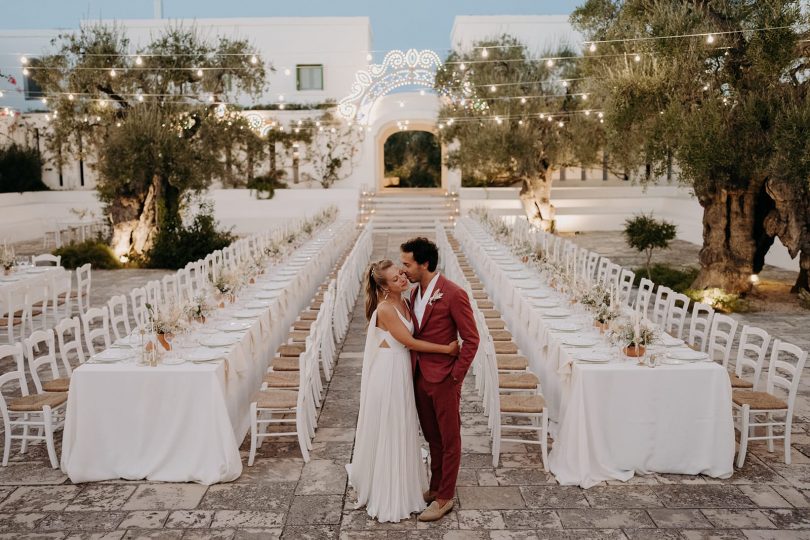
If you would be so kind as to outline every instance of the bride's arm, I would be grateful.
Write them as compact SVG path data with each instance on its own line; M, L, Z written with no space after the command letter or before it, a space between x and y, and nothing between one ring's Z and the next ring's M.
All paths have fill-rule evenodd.
M409 349L421 352L444 354L453 355L458 354L458 342L455 341L447 345L436 344L421 340L415 339L401 320L396 312L396 308L392 305L387 303L381 303L378 308L378 320L382 322L393 337L395 339Z

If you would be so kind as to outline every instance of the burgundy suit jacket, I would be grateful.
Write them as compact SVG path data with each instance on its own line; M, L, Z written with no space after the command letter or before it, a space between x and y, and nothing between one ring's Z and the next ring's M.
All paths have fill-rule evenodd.
M479 337L472 309L466 291L440 274L433 291L432 296L440 291L442 298L429 303L426 307L421 325L414 312L416 294L418 289L414 288L410 295L410 308L415 327L414 338L434 343L447 345L460 336L463 341L459 356L453 357L449 355L411 351L412 368L415 374L417 365L425 379L432 383L438 383L450 376L459 381L463 380L476 354L479 344Z

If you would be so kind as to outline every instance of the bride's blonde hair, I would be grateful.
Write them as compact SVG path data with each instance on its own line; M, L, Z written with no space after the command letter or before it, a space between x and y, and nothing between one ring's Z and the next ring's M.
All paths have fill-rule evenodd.
M372 315L377 308L379 301L379 297L383 291L383 288L386 284L385 279L381 273L395 264L390 259L384 259L370 264L367 274L365 289L365 313L367 320L370 320Z

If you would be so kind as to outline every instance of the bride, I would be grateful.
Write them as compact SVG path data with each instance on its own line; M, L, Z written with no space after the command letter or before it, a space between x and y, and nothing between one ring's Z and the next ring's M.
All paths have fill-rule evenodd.
M391 260L381 260L370 266L366 282L366 316L369 321L362 371L360 406L352 464L347 465L349 481L356 491L358 499L357 508L365 506L369 515L381 522L397 522L426 507L423 494L428 488L426 472L422 462L409 349L419 351L454 355L458 353L458 342L442 345L414 339L412 335L414 326L402 295L411 284Z

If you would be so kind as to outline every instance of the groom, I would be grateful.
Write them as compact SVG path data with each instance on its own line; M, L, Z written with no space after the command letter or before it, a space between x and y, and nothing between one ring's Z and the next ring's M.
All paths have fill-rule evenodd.
M411 352L416 407L422 430L429 445L431 456L431 475L429 491L424 494L425 501L431 504L419 517L419 521L436 521L452 510L456 483L461 458L460 411L461 385L478 349L479 338L473 313L466 291L437 272L438 256L437 246L427 238L418 237L401 244L401 261L409 281L416 284L410 295L410 307L415 324L414 337L428 342L446 344L461 336L462 346L458 357L438 354Z

